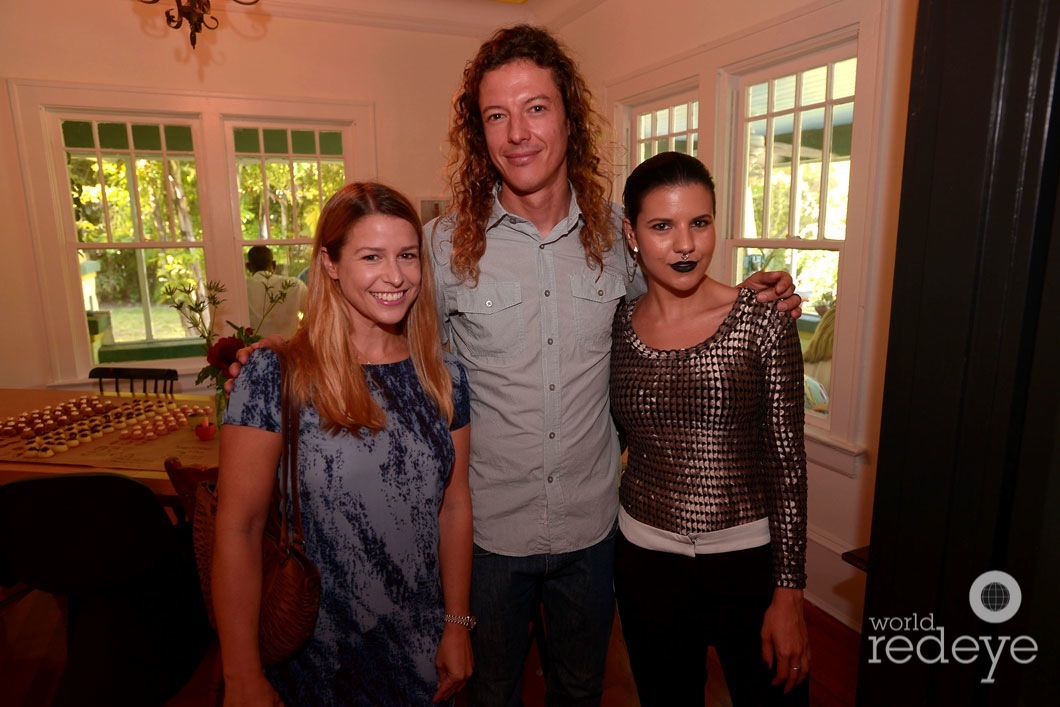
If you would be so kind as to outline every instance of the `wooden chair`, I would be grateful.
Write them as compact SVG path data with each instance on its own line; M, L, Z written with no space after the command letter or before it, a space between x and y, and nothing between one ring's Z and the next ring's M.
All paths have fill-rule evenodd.
M153 394L173 394L174 384L179 378L176 369L166 368L105 367L95 367L89 373L89 377L98 380L100 394L104 393L104 380L114 379L114 393L120 393L120 381L124 380L128 381L128 393L135 393L134 384L140 382L140 392L147 394L147 381L153 381Z
M194 520L196 492L200 483L204 481L216 482L218 477L218 467L207 467L200 465L183 465L178 457L170 457L165 460L164 465L167 473L180 501L180 510L183 514L183 518L177 519L190 523Z

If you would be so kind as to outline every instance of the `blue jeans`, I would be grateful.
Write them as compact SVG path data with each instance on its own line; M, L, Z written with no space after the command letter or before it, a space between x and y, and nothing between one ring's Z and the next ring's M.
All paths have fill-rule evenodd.
M478 618L478 625L471 635L476 665L467 689L467 707L512 707L520 705L522 676L531 638L530 623L540 623L543 608L544 626L536 635L544 636L544 645L539 645L546 684L546 705L600 705L610 633L615 613L613 582L615 530L604 541L585 549L568 553L510 557L475 548L471 592L471 610Z

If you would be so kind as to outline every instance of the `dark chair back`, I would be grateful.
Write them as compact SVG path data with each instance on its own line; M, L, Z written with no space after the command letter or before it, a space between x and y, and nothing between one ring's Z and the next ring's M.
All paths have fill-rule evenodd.
M166 368L105 367L95 367L89 373L89 377L98 380L100 394L104 394L104 380L113 380L114 392L121 393L120 386L121 381L128 381L128 393L136 393L135 386L139 382L140 392L148 393L148 381L153 381L153 393L172 394L174 389L174 384L179 379L176 369Z
M175 529L155 494L140 482L115 474L91 473L22 480L0 486L0 551L13 575L31 587L63 595L68 599L67 662L56 690L54 705L160 705L177 693L199 665L213 637L201 597L191 544Z
M185 520L189 523L194 519L196 495L199 484L204 481L216 482L218 478L218 466L208 467L200 465L183 465L178 457L170 457L165 460L164 465L168 476L178 496Z

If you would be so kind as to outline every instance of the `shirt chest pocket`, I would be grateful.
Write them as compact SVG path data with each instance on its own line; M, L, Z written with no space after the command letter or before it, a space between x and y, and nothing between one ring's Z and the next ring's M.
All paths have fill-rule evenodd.
M611 331L615 311L619 302L626 292L625 282L619 277L609 273L602 273L598 278L596 274L572 275L571 279L577 342L584 348L594 351L609 351L611 346Z
M457 316L450 319L454 337L459 340L458 344L469 356L496 358L506 358L522 352L525 346L525 327L520 282L497 282L493 283L480 283L476 288L459 290L456 298Z

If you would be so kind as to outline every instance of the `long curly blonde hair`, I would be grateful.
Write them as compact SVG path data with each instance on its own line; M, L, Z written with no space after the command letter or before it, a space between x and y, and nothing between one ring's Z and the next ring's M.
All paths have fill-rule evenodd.
M466 66L461 87L453 99L454 116L449 133L450 155L447 169L452 196L451 210L446 217L453 224L451 269L460 279L476 284L479 273L478 264L486 249L486 225L492 209L495 187L502 177L490 159L479 104L479 89L485 73L516 61L526 60L550 71L562 97L569 131L566 158L568 177L576 194L585 222L580 234L588 265L602 271L605 253L612 247L614 240L610 194L611 185L604 162L598 152L606 122L593 108L591 93L573 61L555 38L543 29L526 24L499 30L483 44L478 53Z

